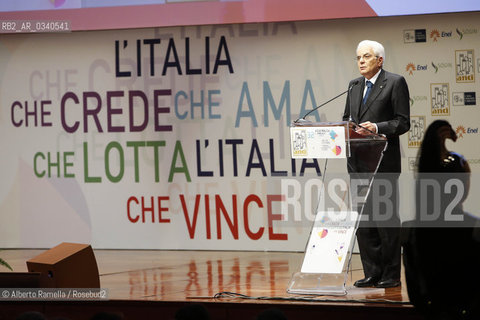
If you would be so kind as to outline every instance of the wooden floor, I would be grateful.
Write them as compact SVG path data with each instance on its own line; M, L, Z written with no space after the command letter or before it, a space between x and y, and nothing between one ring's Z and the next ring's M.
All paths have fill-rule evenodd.
M22 304L18 303L2 302L3 306L17 307L13 312L25 309L38 307L40 312L59 313L71 319L87 319L94 312L100 310L121 311L127 319L145 318L139 310L161 310L162 319L173 319L174 312L185 303L202 303L207 307L213 319L254 319L254 314L268 307L278 307L291 319L304 317L295 317L302 312L315 312L340 316L336 312L344 312L342 319L348 319L347 314L352 313L352 319L362 319L362 311L370 319L376 319L372 312L378 313L378 319L388 316L392 319L420 319L409 303L405 284L402 277L402 286L397 288L361 290L350 289L346 296L321 296L313 297L287 294L286 290L292 275L299 270L303 257L303 253L267 252L185 251L121 250L94 250L100 274L101 287L108 290L109 301L84 303L68 302ZM1 252L2 258L11 264L15 271L27 271L26 261L45 250L5 250ZM363 277L359 255L354 253L347 288L352 287L354 281ZM228 292L237 293L251 297L268 297L273 299L213 298L219 292ZM5 319L13 313L3 316L0 310L0 319ZM298 298L311 299L299 302Z

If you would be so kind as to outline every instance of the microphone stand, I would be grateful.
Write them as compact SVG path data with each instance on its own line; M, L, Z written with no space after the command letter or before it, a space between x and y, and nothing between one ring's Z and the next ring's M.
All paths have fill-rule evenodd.
M327 104L343 95L351 90L359 81L357 79L356 81L352 83L352 84L348 89L336 96L318 106L308 112L302 117L294 121L294 123L300 123L307 120L305 118L310 114L315 111ZM350 112L350 116L351 118L351 114Z

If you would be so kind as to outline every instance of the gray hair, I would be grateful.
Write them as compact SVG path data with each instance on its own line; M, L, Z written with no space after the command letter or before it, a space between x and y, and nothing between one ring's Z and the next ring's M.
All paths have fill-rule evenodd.
M364 46L372 48L373 52L374 52L375 56L382 57L383 59L383 64L385 61L385 50L382 44L376 41L368 40L363 40L358 44L356 52L357 51L358 53L359 48Z

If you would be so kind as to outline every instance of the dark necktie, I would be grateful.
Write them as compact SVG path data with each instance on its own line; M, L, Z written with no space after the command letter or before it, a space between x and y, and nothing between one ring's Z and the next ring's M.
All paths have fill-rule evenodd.
M367 80L366 83L367 89L363 99L363 103L365 106L368 97L370 93L371 89L373 85L372 82L371 82Z

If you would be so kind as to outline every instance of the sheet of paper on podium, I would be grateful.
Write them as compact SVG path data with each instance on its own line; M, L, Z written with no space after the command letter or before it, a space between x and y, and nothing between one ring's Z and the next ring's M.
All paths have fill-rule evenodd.
M291 139L292 158L325 158L329 159L338 158L346 158L345 128L342 126L332 126L328 127L290 127Z
M304 259L301 270L302 273L343 273L345 264L348 259L348 251L354 235L356 221L358 216L357 212L344 211L330 212L317 212L316 220L311 233L305 253Z

